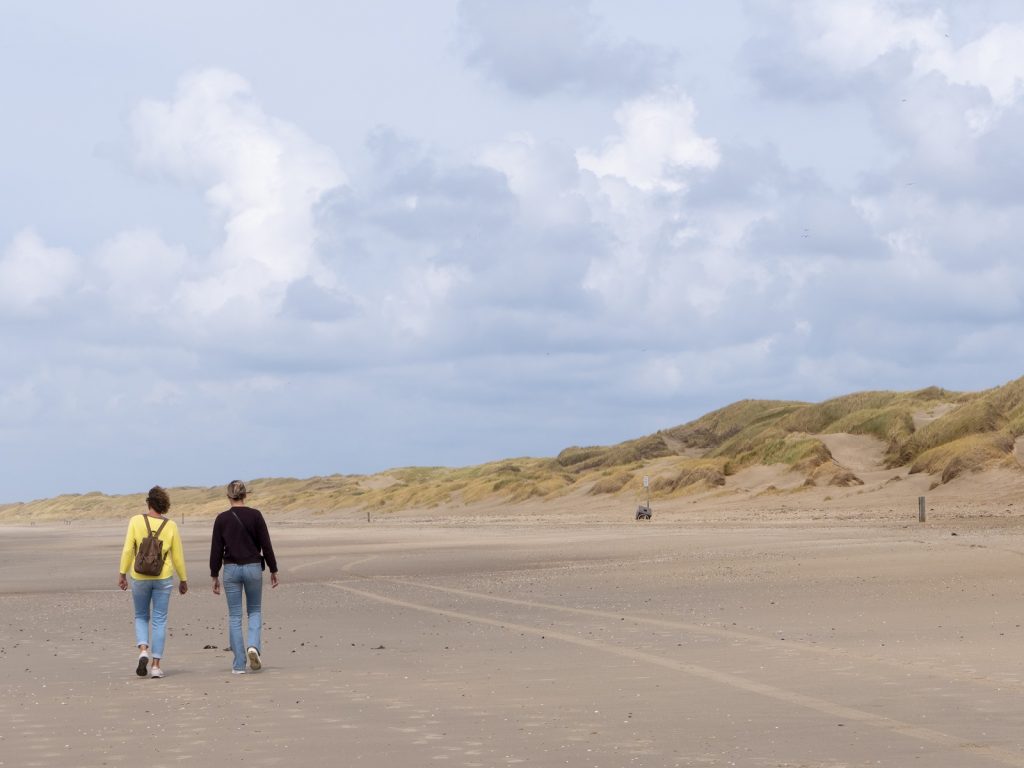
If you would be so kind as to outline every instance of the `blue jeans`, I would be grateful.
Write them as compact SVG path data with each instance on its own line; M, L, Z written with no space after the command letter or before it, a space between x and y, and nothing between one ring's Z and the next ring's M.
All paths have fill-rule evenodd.
M246 666L246 651L249 646L261 651L261 638L262 618L261 605L263 578L261 563L239 565L225 562L223 572L223 584L228 606L230 644L234 655L233 670L244 670ZM243 638L242 618L243 590L248 618L248 642Z
M135 618L136 645L148 645L152 658L162 659L164 649L169 602L173 586L173 577L162 579L131 579L131 585Z

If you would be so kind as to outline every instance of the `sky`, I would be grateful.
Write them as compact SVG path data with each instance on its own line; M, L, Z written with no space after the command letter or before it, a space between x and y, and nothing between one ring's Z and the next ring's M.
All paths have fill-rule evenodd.
M399 466L463 466L516 456L553 456L567 446L611 444L681 424L744 397L815 401L866 389L986 389L1021 376L1024 357L1024 6L1014 0L713 0L417 0L164 3L4 0L0 13L0 503L87 492L133 493L152 486L215 485L242 478L371 473Z

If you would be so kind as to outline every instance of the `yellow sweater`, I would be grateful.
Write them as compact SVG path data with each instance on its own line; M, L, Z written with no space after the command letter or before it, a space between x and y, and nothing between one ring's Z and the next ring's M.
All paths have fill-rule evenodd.
M139 514L131 518L126 535L120 562L119 573L127 574L131 568L131 576L139 580L166 579L176 572L180 581L187 581L187 577L182 543L175 522L169 519L159 535L165 556L163 570L159 576L148 576L134 572L134 561L138 546L148 534L146 526L145 515ZM150 525L154 533L162 523L162 519L150 516Z

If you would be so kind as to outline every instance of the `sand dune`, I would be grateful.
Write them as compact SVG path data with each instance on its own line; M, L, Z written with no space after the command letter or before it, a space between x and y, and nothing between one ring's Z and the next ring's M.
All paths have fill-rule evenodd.
M840 465L854 472L865 473L884 470L884 462L885 446L884 442L871 436L837 433L816 436L828 447L834 458Z

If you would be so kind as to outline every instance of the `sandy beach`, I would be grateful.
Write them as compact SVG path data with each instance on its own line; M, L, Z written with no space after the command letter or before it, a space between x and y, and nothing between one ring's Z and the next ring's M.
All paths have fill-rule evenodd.
M264 670L231 676L223 598L211 595L207 570L208 522L191 522L183 528L192 592L172 597L164 680L137 678L129 596L115 588L121 524L0 525L0 763L4 766L109 766L207 764L266 766L337 765L568 766L1024 766L1024 629L1019 607L1024 528L1011 516L972 519L938 514L923 525L913 520L791 521L780 525L736 518L693 524L669 517L647 523L506 519L493 523L409 518L333 525L271 520L283 585L265 596Z

